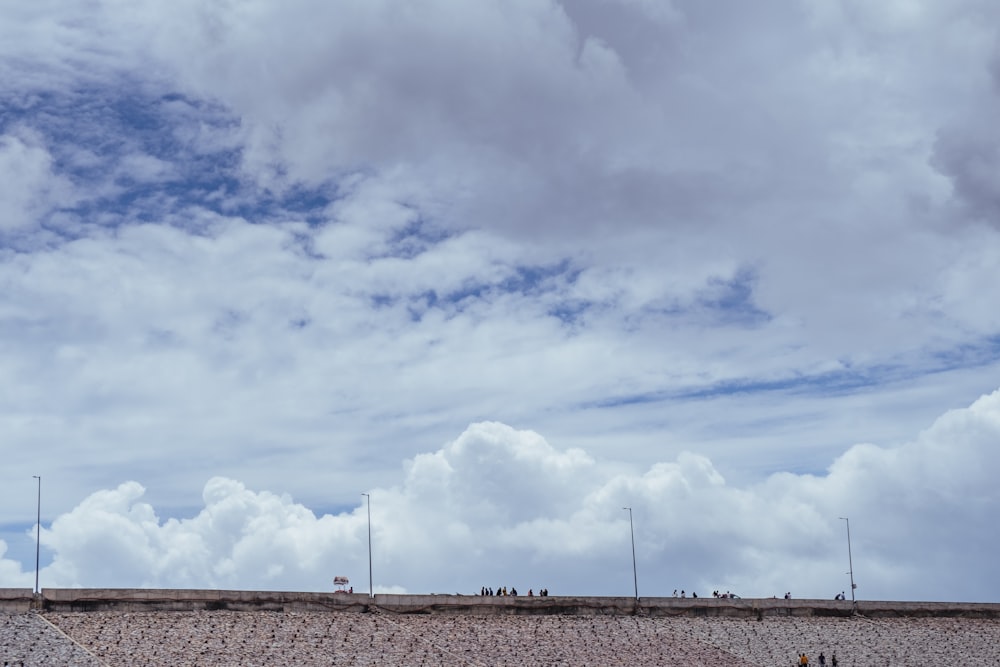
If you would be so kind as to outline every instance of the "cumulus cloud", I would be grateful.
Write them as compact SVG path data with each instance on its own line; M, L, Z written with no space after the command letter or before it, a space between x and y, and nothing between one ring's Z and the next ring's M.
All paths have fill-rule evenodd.
M476 423L436 452L421 454L408 461L400 485L370 489L375 590L473 593L481 586L513 585L523 590L545 586L560 594L627 594L631 571L627 507L633 509L640 590L644 596L669 595L674 587L692 591L731 590L747 596L769 596L791 590L796 597L829 597L847 587L846 517L850 519L855 579L859 598L992 600L1000 589L984 528L998 509L993 477L997 464L994 444L1000 433L999 390L967 408L948 412L910 443L889 448L858 444L837 457L823 474L777 473L763 482L742 487L729 484L706 456L688 452L640 471L616 461L597 461L578 449L557 450L536 433L493 422ZM188 518L159 518L136 481L95 493L43 529L42 543L53 559L41 572L44 586L120 586L330 590L333 575L348 575L361 591L367 564L367 505L320 516L286 495L251 490L234 480L216 476L205 484L200 511ZM8 560L1 560L4 585L23 584L24 574Z
M8 544L4 541L0 539L0 581L4 587L13 588L33 588L34 584L33 573L29 571L24 571L20 562L9 557L8 552Z
M198 587L223 588L245 587L251 582L261 588L324 589L330 569L356 567L361 561L358 551L362 514L316 517L311 511L286 496L248 490L243 484L226 478L213 478L204 485L203 509L193 518L159 520L152 506L141 500L146 490L136 482L123 483L115 489L96 492L43 531L42 541L56 556L44 572L53 585L79 586Z

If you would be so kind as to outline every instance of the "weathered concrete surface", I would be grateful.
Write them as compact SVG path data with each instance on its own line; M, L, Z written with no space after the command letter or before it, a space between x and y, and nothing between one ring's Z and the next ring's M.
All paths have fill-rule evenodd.
M362 612L370 606L368 595L343 593L207 590L181 589L82 589L42 589L42 608L47 611L173 611L205 610L260 611L316 611L333 610Z
M636 615L654 617L687 616L759 618L776 616L797 617L848 617L857 613L871 617L943 617L1000 618L1000 603L958 603L879 601L860 601L856 605L849 601L817 600L790 600L770 598L736 599L694 598L658 598L590 597L554 596L542 597L491 597L448 595L375 595L375 606L398 613L446 613L531 615L536 614L599 615Z
M27 611L31 608L34 597L33 589L19 588L0 588L0 611L11 612L22 612Z
M648 598L640 600L639 613L651 616L686 615L694 616L765 617L848 617L856 614L876 618L899 617L952 617L975 618L1000 618L1000 604L992 603L915 602L909 601L859 601L855 604L848 600L844 601L805 599L755 598L741 599L689 598Z
M47 611L178 611L201 610L266 611L335 611L364 612L379 610L407 614L529 615L619 616L634 615L653 617L685 616L751 618L778 617L846 617L857 613L873 618L916 617L1000 618L1000 603L967 603L860 601L855 605L848 601L760 598L746 599L686 598L642 598L637 601L630 597L546 596L406 595L376 594L372 600L365 594L297 592L163 589L42 589L39 606ZM30 606L32 597L30 589L14 589L5 597L0 588L0 604Z
M596 615L632 615L637 607L633 597L509 596L442 595L396 595L376 594L374 602L376 607L399 613L451 613L479 615L530 615L539 614Z

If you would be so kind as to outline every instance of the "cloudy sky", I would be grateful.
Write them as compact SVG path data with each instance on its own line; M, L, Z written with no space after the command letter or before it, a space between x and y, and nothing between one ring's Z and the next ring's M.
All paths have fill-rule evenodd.
M41 475L41 585L331 590L335 574L368 588L368 492L375 591L476 592L483 586L548 587L553 594L632 595L631 508L640 596L668 595L675 589L828 598L849 587L847 522L859 599L999 600L1000 497L1000 6L993 0L476 0L323 0L0 2L0 587L33 587L38 481Z

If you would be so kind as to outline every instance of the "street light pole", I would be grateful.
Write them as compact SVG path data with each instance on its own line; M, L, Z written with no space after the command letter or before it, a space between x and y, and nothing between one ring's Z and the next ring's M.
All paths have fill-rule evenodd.
M624 507L623 510L627 510L629 512L630 520L630 530L632 550L633 572L635 591L635 598L637 602L639 598L638 593L637 583L636 560L635 553L634 534L634 530L632 514L632 507Z
M369 570L369 597L373 599L373 588L372 565L371 531L370 493L361 493L366 497L367 501L368 529L368 548Z
M41 482L41 476L37 475L32 476L37 479L37 504L36 527L36 553L35 576L35 584L34 591L36 594L40 593L39 582L40 543L40 504Z
M846 522L849 559L849 572L852 595L852 605L856 605L855 594L855 590L856 586L853 577L853 567L851 549L850 526L848 517L839 517Z

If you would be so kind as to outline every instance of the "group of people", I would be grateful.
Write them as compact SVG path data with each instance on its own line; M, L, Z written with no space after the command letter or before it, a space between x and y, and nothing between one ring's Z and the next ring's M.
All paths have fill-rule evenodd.
M495 589L485 586L481 588L480 596L518 596L518 591L513 587L509 588L505 586ZM721 599L735 599L740 597L728 591L721 593L716 589L712 594L714 598ZM687 598L687 594L685 590L680 590L674 589L673 593L673 597ZM844 592L840 592L839 594L835 595L834 600L846 600ZM544 588L539 590L537 596L548 596L548 589ZM784 595L784 599L791 600L791 593L787 591ZM820 658L820 665L825 665L825 659L821 653ZM535 596L533 589L529 589L527 596ZM698 598L697 593L692 591L691 598ZM804 657L804 654L800 654L800 658Z
M717 590L712 592L713 598L726 599L734 599L739 598L739 596L728 591L721 593ZM687 598L686 591L674 589L673 593L673 597ZM834 600L845 600L845 594L843 591L834 596ZM791 592L786 592L783 596L785 600L792 600ZM696 592L691 592L691 598L697 598L698 596Z
M505 586L497 588L494 592L494 589L489 587L482 587L480 594L482 596L517 596L518 594L516 588L512 587L509 589ZM548 588L542 588L537 595L541 596L548 596ZM528 597L535 596L533 589L529 589L528 593Z
M721 593L717 590L712 593L714 598L723 599L738 598L738 596L727 591L725 593ZM673 593L673 597L687 598L686 590L682 590L678 593L678 589L674 589ZM698 598L697 592L691 592L691 598Z
M799 653L798 655L800 667L808 666L809 662L809 659L806 653ZM827 664L825 655L821 652L818 657L818 663L820 667L826 667ZM835 652L831 657L831 667L838 667L838 662Z

